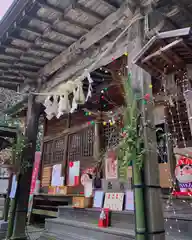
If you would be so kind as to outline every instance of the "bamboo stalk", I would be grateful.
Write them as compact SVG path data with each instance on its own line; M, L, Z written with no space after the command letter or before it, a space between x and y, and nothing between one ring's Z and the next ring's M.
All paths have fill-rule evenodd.
M142 180L142 173L140 169L137 166L135 161L133 161L133 166L132 164L133 172L133 180L134 198L135 216L135 239L138 240L146 240L146 231L145 222L144 203L144 198ZM136 157L136 154L135 155Z

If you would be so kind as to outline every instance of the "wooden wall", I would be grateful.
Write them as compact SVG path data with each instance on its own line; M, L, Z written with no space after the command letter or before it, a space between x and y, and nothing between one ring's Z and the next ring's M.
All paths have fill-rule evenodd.
M58 120L54 119L50 121L46 121L45 128L45 132L43 148L42 161L42 170L41 179L42 187L46 187L50 185L51 175L50 169L53 165L58 164L63 164L63 174L67 175L69 162L80 161L81 172L88 168L96 166L99 160L96 156L96 151L98 151L97 140L96 135L98 135L96 131L96 124L100 125L102 129L102 132L100 136L98 136L102 138L103 147L109 147L114 145L118 143L119 139L119 132L118 128L109 124L105 126L101 123L97 123L97 122L94 116L85 116L83 112L73 113L70 117L68 116L64 117ZM95 120L94 124L90 124L91 120Z

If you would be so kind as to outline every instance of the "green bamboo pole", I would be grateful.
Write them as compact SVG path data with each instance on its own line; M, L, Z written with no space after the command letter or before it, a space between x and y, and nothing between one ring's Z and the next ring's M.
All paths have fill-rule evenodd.
M5 201L3 215L3 220L6 222L8 219L9 210L10 204L10 199L8 195L7 194Z
M134 198L135 217L135 230L136 240L146 240L146 231L145 222L144 203L143 182L142 179L142 172L137 166L135 161L134 160L132 165L133 171L133 180Z
M9 215L8 220L8 226L6 239L10 239L12 235L13 231L14 221L15 217L16 205L16 198L15 198L11 200L10 207Z
M135 240L146 240L146 228L144 198L144 190L142 168L143 170L143 160L144 156L143 151L143 140L141 131L140 133L140 128L139 124L140 120L140 97L136 95L132 87L132 78L130 72L128 75L128 79L124 81L124 89L126 105L124 113L124 128L123 133L124 131L123 137L119 145L118 161L121 167L122 168L127 170L127 168L132 161L133 179L134 198L135 220Z

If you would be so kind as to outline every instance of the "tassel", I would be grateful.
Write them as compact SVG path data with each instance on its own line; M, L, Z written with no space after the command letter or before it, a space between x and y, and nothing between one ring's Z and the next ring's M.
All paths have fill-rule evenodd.
M72 113L76 110L78 106L76 102L75 97L73 97L72 106L70 112L71 113Z
M85 97L83 91L83 85L81 81L80 83L78 83L76 92L75 93L74 97L77 104L84 104L85 102Z

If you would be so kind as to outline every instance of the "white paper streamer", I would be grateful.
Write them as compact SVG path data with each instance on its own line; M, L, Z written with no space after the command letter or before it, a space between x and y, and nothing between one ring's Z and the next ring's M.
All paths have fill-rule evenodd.
M93 81L90 74L87 69L84 71L87 71L87 77L89 84L88 91L85 102L87 102L90 97L91 99L92 95L92 89L93 91L92 86Z

